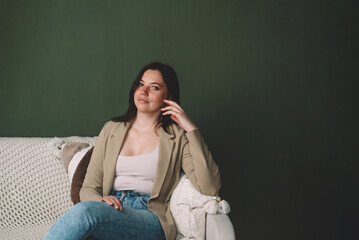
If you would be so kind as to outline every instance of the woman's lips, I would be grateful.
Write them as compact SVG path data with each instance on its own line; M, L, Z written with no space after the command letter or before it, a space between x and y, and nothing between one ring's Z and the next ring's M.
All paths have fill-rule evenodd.
M148 103L150 102L144 99L138 99L139 102L144 103Z

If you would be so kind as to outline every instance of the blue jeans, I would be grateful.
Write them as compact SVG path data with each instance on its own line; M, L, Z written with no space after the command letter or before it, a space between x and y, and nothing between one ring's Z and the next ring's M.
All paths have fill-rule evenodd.
M166 239L160 222L156 214L148 210L147 205L150 196L145 194L136 193L132 191L122 191L110 193L122 201L123 211L118 210L104 202L90 201L80 202L74 206L54 224L45 237L44 240L55 240L59 239L64 240L87 239L132 239L136 240L147 239L157 239L155 240Z

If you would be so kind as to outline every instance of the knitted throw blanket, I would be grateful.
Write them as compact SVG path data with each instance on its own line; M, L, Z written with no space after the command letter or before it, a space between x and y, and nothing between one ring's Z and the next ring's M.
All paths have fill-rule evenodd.
M25 138L17 137L0 137L0 239L4 240L9 239L13 240L28 239L42 239L52 225L67 211L73 206L70 197L70 187L69 180L62 163L58 157L61 149L49 148L49 144L54 138L27 137ZM74 136L70 137L60 138L64 142L86 142L93 145L95 142L95 138L89 137L80 137Z

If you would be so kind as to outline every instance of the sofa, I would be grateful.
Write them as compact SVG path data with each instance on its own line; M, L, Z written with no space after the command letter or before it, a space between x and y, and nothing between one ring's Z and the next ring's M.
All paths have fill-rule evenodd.
M95 145L96 137L86 137L72 136L70 137L57 138L23 137L0 137L0 231L0 239L42 239L55 222L75 204L72 200L73 188L70 183L71 179L69 174L69 170L63 160L63 147L68 143L86 143L90 146ZM206 239L224 239L228 240L235 239L233 227L228 215L224 214L206 214L205 233Z

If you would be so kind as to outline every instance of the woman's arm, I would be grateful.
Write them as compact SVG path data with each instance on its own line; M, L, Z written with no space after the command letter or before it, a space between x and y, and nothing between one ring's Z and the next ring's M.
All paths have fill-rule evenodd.
M103 163L105 156L105 150L107 141L108 133L108 121L102 129L99 135L94 148L87 171L82 187L80 191L80 201L86 201L93 200L95 201L101 199L103 194Z
M197 128L178 104L173 101L165 100L168 105L170 105L160 110L165 111L163 115L171 114L171 118L181 126L187 133L182 155L182 167L194 187L203 194L213 196L218 194L221 184L219 169L212 156L202 136Z
M191 131L186 134L187 141L186 142L183 150L182 161L182 167L188 178L197 190L203 194L213 196L217 195L221 186L220 174L218 166L215 162L203 138L198 129L194 129L196 130Z

